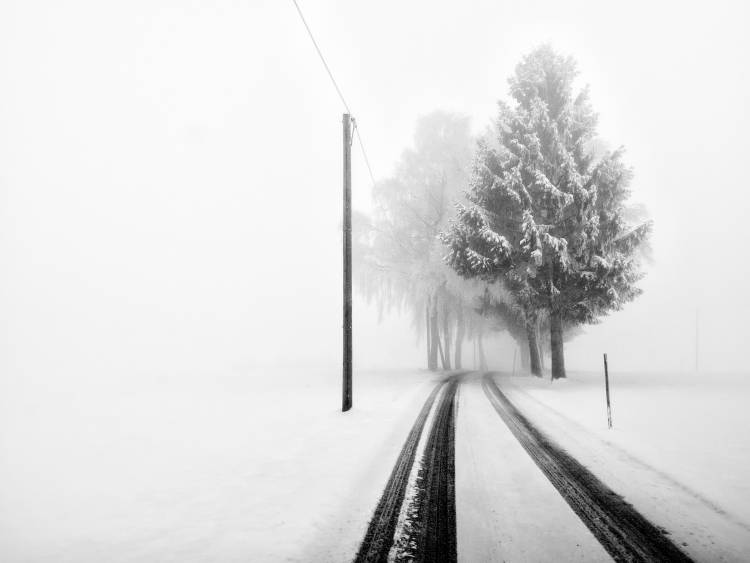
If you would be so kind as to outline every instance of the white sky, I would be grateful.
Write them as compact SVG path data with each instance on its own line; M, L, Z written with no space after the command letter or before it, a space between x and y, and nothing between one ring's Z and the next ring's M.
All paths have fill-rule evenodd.
M8 374L174 372L274 363L338 365L340 336L341 105L289 0L116 2L5 0L0 6L0 368ZM748 139L748 10L743 2L550 2L299 1L360 125L376 177L386 175L410 139L417 116L442 108L470 115L478 132L494 117L496 100L507 96L507 78L522 55L544 41L579 60L581 82L590 84L602 135L612 146L625 145L636 174L633 188L656 220L655 258L641 298L567 347L570 367L599 368L601 352L610 352L610 364L621 369L692 369L695 309L701 309L701 356L705 369L743 369L750 299L747 294ZM402 319L378 325L375 313L357 302L358 364L421 363L423 355ZM369 180L360 153L354 152L355 206L369 208Z

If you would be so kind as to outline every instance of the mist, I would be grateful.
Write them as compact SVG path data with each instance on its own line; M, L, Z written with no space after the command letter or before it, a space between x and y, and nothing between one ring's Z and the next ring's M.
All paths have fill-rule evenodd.
M426 339L408 306L385 306L360 286L354 287L354 410L338 412L342 363L342 114L345 112L291 1L132 0L129 2L7 0L0 5L0 558L8 561L181 561L351 560L412 422L433 387L444 383L425 368ZM542 402L644 463L607 465L627 456L601 456L588 433L571 452L613 482L662 483L653 489L683 508L679 524L692 531L718 520L728 550L747 544L749 495L742 467L750 453L740 436L750 305L747 159L750 152L747 2L298 1L355 118L375 178L370 177L363 152L353 146L353 208L364 217L377 214L377 187L397 173L403 153L415 149L417 123L439 112L467 118L473 140L486 135L498 117L498 101L509 101L508 82L521 58L542 44L578 61L578 86L588 85L601 139L610 148L625 146L624 163L633 168L632 203L643 205L654 225L641 296L564 343L567 369L581 377L555 387L545 379L496 380L530 417L563 444L567 426L547 428ZM462 385L457 462L479 455L477 465L498 471L483 479L459 479L458 490L516 467L518 476L537 471L484 397L478 377ZM544 514L527 519L548 530L557 527L557 514L575 521L592 548L602 549L543 477L525 489L531 496L547 486ZM515 373L518 347L507 331L489 331L484 338L489 369ZM615 386L615 427L620 435L604 427L599 374L607 352ZM646 516L660 523L658 510L667 503L635 495ZM476 345L464 343L464 369L479 369ZM667 392L687 378L716 384ZM736 451L715 438L735 433Z
M1 80L0 188L2 196L3 373L13 375L170 373L283 363L337 367L340 355L340 105L289 5L271 2L221 4L164 2L106 6L95 3L10 2L3 7ZM457 17L449 4L398 6L354 7L334 2L310 7L310 22L325 36L323 47L351 99L377 177L388 174L400 152L410 144L417 117L440 107L469 115L477 133L493 120L495 102L508 97L505 81L521 53L544 41L577 58L582 82L589 83L603 138L615 146L624 145L635 172L634 197L646 204L655 222L654 256L639 300L578 337L568 348L571 366L598 368L600 353L607 350L623 369L681 370L693 367L696 309L700 310L700 367L710 372L743 369L744 318L750 313L750 298L740 289L749 271L743 253L750 239L742 223L748 202L741 162L747 150L747 40L739 28L747 10L742 3L631 5L612 22L610 8L537 3L516 6L475 2ZM360 298L355 305L355 354L360 368L381 364L383 356L404 366L421 358L407 319L395 317L379 324L377 312ZM354 153L354 207L369 210L371 184L360 153Z

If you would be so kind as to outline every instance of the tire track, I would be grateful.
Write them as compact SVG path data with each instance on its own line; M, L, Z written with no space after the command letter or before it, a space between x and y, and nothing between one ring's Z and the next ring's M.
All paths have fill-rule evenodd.
M615 561L654 562L691 562L690 558L665 537L661 531L647 520L631 505L604 484L582 465L536 429L515 407L499 389L488 373L483 379L483 389L494 408L530 456Z
M413 542L413 557L407 559L417 562L452 563L457 560L456 543L455 461L455 433L457 378L453 377L449 382L438 406L423 457L423 461L418 480L417 515L413 528L413 534L406 542Z
M409 434L393 469L367 530L359 550L354 560L358 563L385 563L394 540L394 534L409 478L416 454L416 450L426 421L438 393L447 383L443 381L435 387L426 400Z

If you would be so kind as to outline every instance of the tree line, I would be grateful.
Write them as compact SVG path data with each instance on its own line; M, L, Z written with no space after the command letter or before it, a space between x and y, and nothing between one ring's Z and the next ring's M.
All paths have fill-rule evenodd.
M481 369L487 369L481 336L493 330L506 330L523 349L522 363L533 375L542 375L544 352L548 349L552 379L565 378L564 341L637 297L651 226L638 208L628 204L632 172L623 161L623 149L609 150L597 134L597 116L589 102L588 88L575 89L576 64L544 45L522 59L509 81L510 103L500 102L496 120L479 139L472 136L468 118L439 110L417 120L413 148L404 151L392 175L374 186L374 213L355 217L355 269L359 289L385 309L393 307L409 310L418 335L424 338L428 369L461 369L463 342L475 341Z

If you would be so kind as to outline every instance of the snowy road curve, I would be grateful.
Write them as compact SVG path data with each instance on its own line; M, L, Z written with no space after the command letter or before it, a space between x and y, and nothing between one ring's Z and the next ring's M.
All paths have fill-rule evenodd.
M436 562L537 560L554 555L557 560L601 561L611 558L617 561L692 561L665 536L665 534L536 428L509 401L489 374L481 379L475 375L455 374L441 381L427 398L410 431L365 534L355 562L418 561ZM459 388L466 392L466 398L459 401ZM457 456L459 460L460 479L456 479ZM545 518L554 522L553 527L543 523Z

